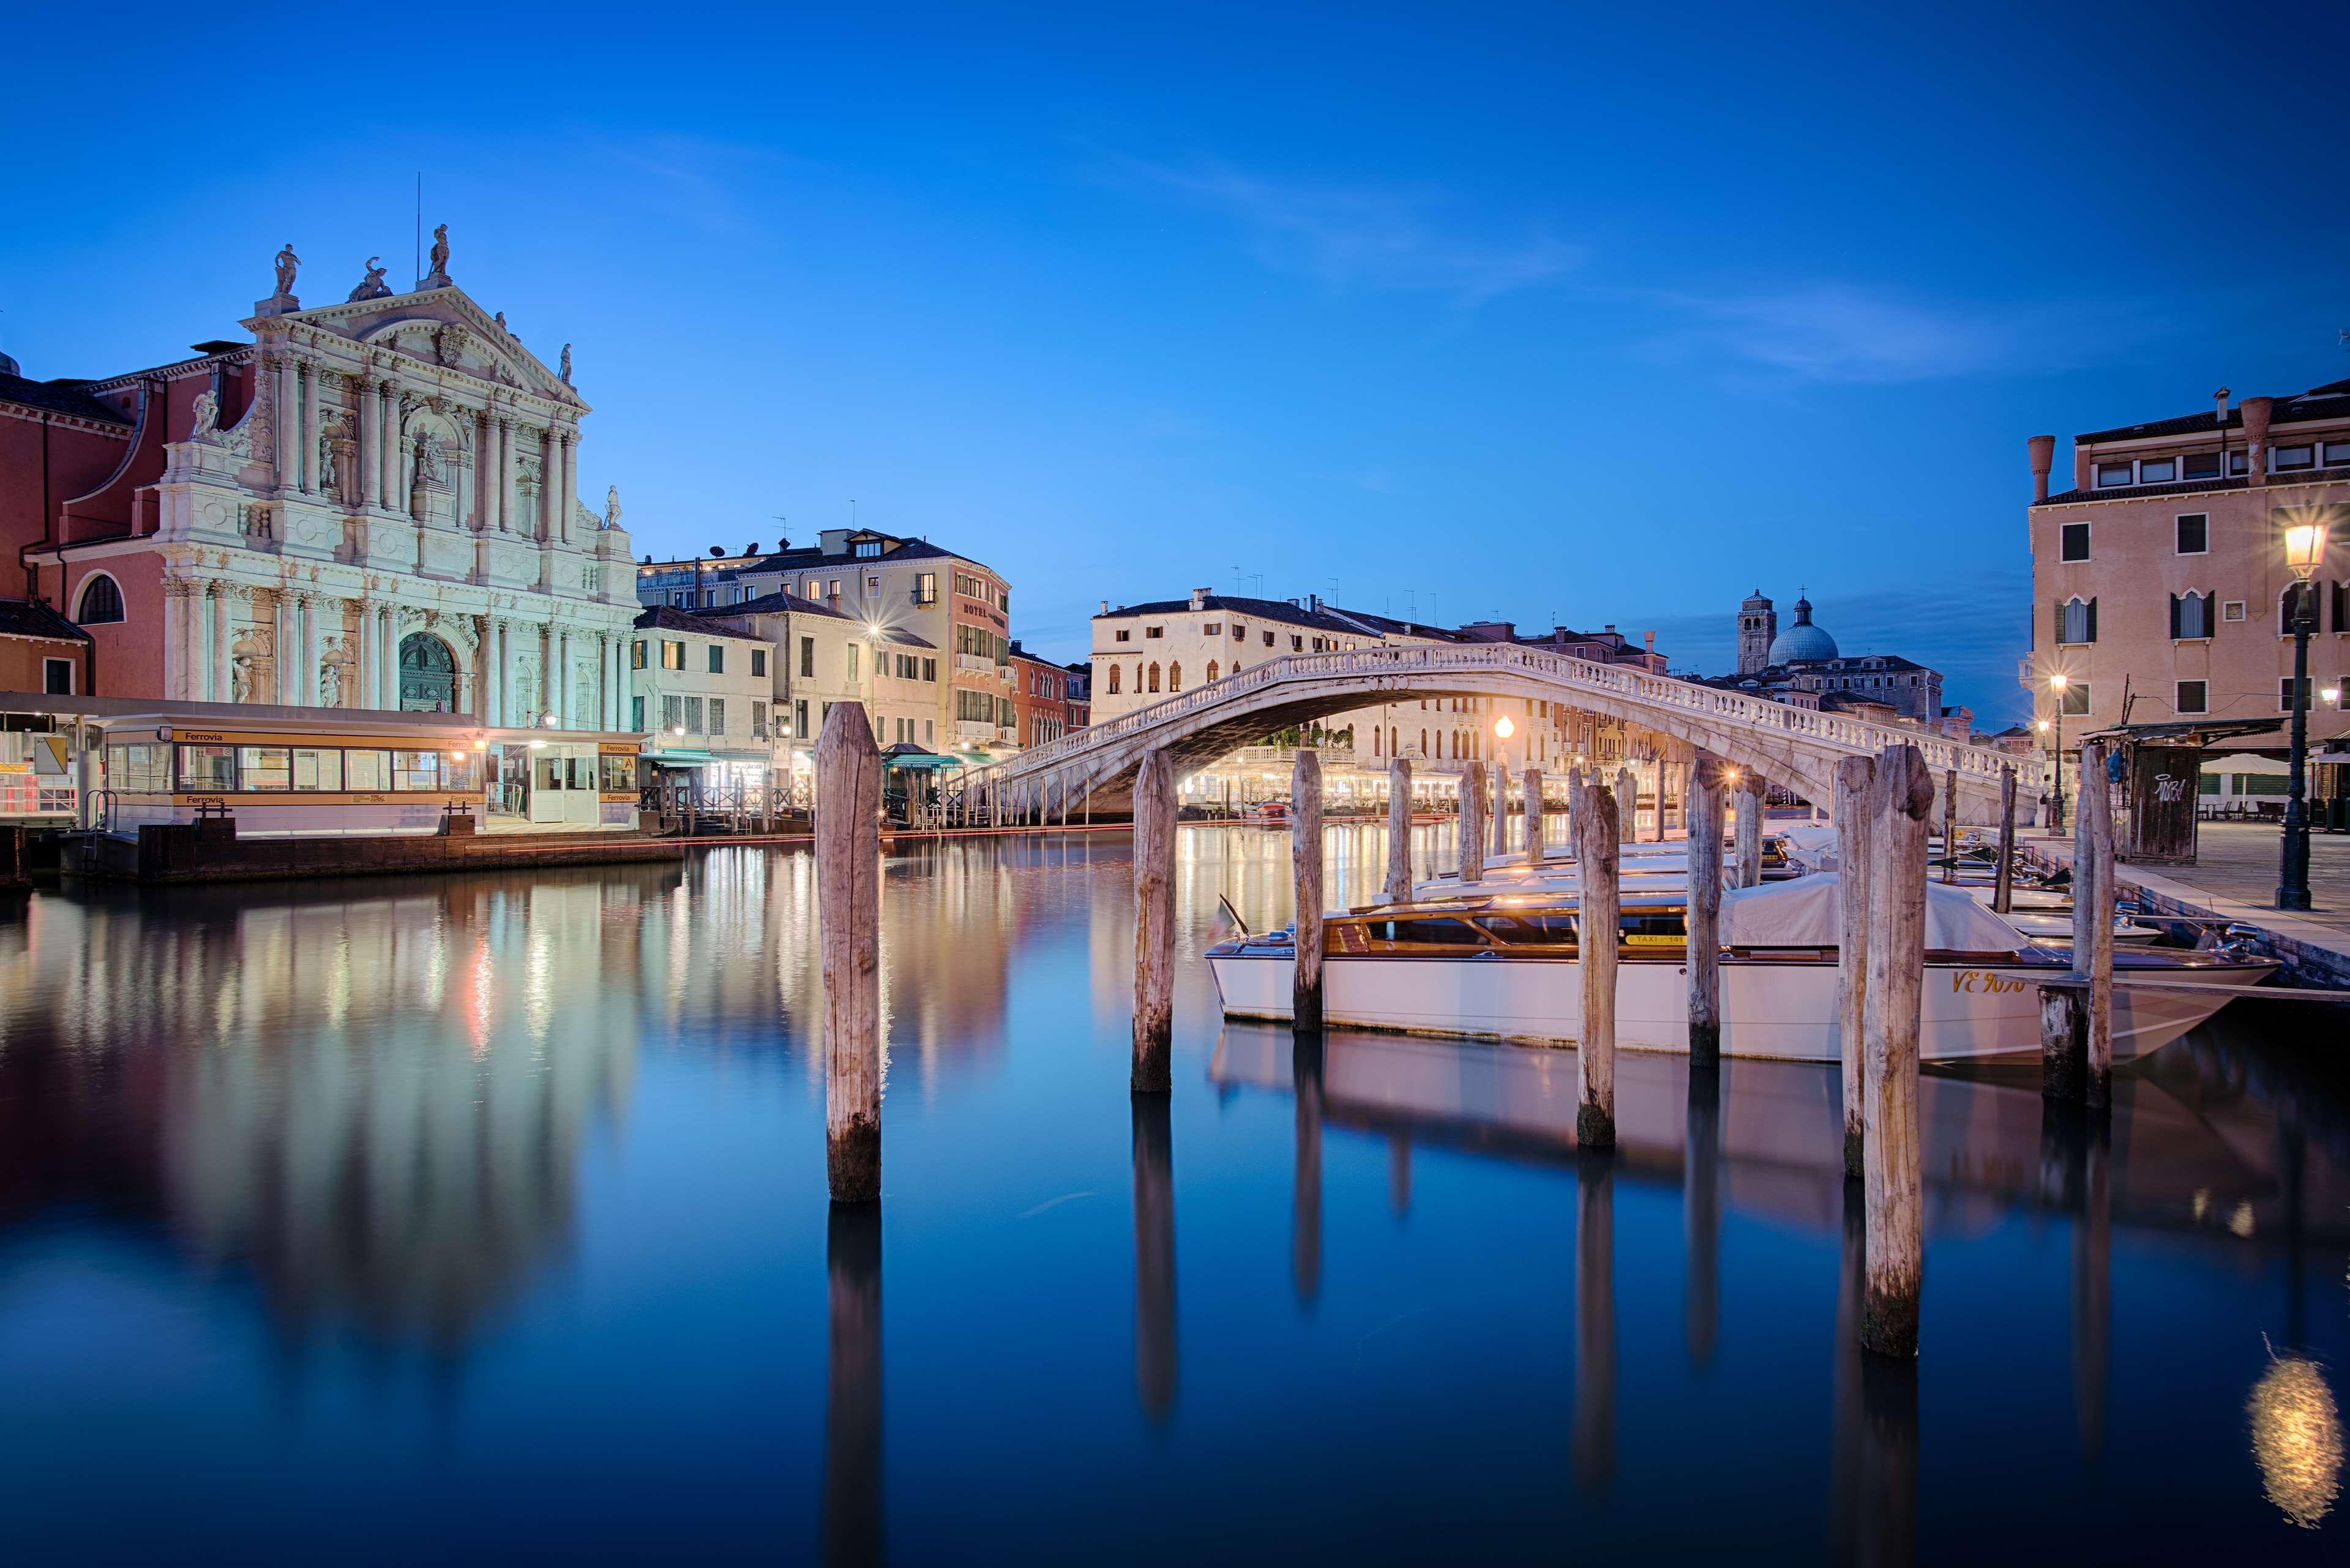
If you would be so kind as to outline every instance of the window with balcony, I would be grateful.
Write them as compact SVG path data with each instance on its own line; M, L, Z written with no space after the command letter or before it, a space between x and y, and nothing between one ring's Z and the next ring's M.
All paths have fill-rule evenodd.
M2208 514L2179 514L2175 521L2175 552L2178 556L2208 554Z
M2175 711L2182 714L2200 714L2208 711L2208 682L2201 680L2180 680L2176 683Z
M2066 563L2085 562L2090 559L2090 524L2085 522L2063 524L2060 533L2060 561Z
M2173 640L2207 639L2213 635L2212 618L2213 596L2210 594L2190 593L2170 596L2170 636Z

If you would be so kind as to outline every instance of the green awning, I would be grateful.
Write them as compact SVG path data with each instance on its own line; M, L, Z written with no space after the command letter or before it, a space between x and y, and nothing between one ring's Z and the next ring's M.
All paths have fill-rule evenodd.
M886 768L910 771L940 771L965 766L962 760L952 756L929 753L915 752L892 754L885 753L883 759Z

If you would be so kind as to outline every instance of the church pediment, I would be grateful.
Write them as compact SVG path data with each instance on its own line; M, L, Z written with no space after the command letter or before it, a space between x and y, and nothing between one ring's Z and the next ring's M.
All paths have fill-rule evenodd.
M373 348L390 349L427 365L440 367L584 411L588 407L576 390L525 348L518 337L454 285L411 293L382 296L296 312L278 318Z

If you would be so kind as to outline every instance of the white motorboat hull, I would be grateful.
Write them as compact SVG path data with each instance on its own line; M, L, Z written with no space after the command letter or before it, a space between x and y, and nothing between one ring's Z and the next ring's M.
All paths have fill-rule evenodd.
M1325 1018L1328 1024L1553 1044L1575 1043L1581 1033L1580 969L1573 958L1329 955L1325 956ZM1731 956L1721 961L1721 1049L1729 1055L1803 1061L1839 1061L1835 962ZM1920 1060L1948 1062L2038 1053L2040 1048L2039 983L2064 973L2050 965L1929 960L1921 1012ZM1618 967L1617 1038L1624 1049L1685 1054L1688 1030L1687 978L1681 961L1627 959ZM2113 1027L2116 1061L2145 1055L2187 1033L2227 1002L2227 993L2116 987ZM1279 950L1209 955L1226 1015L1283 1022L1291 1018L1294 959ZM2273 971L2273 964L2254 961L2163 972L2164 980L2189 978L2211 985L2257 985Z

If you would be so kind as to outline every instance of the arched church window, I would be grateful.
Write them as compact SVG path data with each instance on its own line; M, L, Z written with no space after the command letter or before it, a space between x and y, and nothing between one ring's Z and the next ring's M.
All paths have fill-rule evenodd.
M81 625L119 624L125 619L125 607L119 585L111 576L102 572L92 576L84 582L75 619Z
M1169 691L1172 692L1181 691L1181 670L1180 661L1172 661L1169 669Z
M1155 661L1149 664L1148 670L1148 691L1155 693L1160 690L1160 666Z

